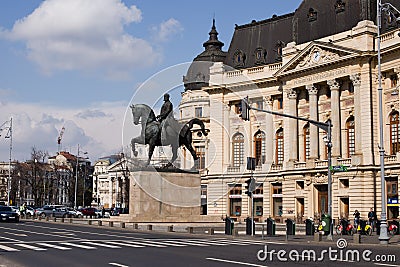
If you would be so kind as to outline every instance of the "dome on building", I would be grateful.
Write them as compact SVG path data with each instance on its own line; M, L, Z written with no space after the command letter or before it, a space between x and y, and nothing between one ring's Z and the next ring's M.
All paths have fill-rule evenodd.
M186 90L199 90L204 86L208 86L209 76L209 69L214 62L222 62L225 60L227 52L221 51L224 43L218 40L218 33L215 26L215 19L213 19L213 24L210 32L209 33L209 40L208 40L202 44L205 49L202 53L195 57L186 74L183 78L184 85Z

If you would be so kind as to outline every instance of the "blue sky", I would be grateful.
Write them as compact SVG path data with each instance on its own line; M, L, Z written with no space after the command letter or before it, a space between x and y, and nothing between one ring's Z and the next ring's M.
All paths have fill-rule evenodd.
M65 127L62 143L62 149L76 153L78 143L88 152L92 161L103 155L120 152L122 145L122 127L134 127L123 124L126 108L130 102L153 104L162 93L172 88L163 88L162 80L153 82L153 86L142 86L146 83L151 84L153 75L172 68L176 71L168 72L180 84L187 65L195 56L203 51L202 43L207 40L214 15L220 40L225 43L224 50L228 49L235 25L268 18L275 14L280 15L292 12L300 5L301 0L235 1L218 1L204 0L197 3L192 1L76 0L0 0L0 124L13 117L13 160L29 160L32 145L53 155L57 150L57 137L61 127ZM8 161L8 140L0 136L0 161ZM138 88L147 88L144 94L134 94ZM176 106L180 99L174 99ZM180 90L179 84L174 85Z

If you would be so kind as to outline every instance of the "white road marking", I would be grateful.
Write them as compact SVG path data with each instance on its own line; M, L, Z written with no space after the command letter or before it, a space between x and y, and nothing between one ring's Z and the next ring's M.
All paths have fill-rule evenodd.
M48 249L41 248L26 244L15 244L15 245L30 249L37 251L44 251Z
M26 236L24 237L28 236L25 234L21 234L9 232L4 232L4 233L12 235L21 236Z
M148 241L123 241L126 242L133 244L138 244L139 246L143 246L158 247L165 247L167 246L152 243Z
M90 245L101 246L111 248L122 248L119 246L106 244L95 242L82 242L82 243Z
M196 243L184 240L168 240L165 242L169 242L172 243L186 245L197 246L206 247L204 246L208 246L210 245Z
M130 266L126 265L115 263L108 263L111 265L121 267L128 267Z
M0 249L7 251L20 251L20 250L6 246L2 245L0 245Z
M383 266L396 267L400 267L400 265L387 264L381 263L375 263L373 264Z
M173 242L169 243L169 241L167 240L160 241L156 240L158 241L152 241L155 242L158 244L168 246L183 247L187 246L188 245L178 244L177 244Z
M57 245L46 243L36 243L39 245L48 247L61 250L70 250L71 248L66 247L62 247Z
M95 247L87 246L73 243L65 242L60 244L70 246L86 249L98 249Z
M259 267L269 267L265 265L261 265L250 263L242 262L229 260L214 258L205 258L208 260L222 262L235 264L248 266Z
M137 248L144 247L144 246L132 244L127 243L125 243L129 241L117 242L109 241L105 241L106 243L118 245L122 246L133 247Z

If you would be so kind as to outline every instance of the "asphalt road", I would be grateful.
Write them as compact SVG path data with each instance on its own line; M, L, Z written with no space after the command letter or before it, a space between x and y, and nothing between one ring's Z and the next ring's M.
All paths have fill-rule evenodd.
M7 266L21 267L26 266L53 266L57 267L68 266L93 266L97 267L108 266L130 267L155 266L174 266L178 267L197 266L213 266L217 267L234 266L344 266L400 266L400 245L381 246L377 245L349 245L339 250L336 243L305 243L289 241L265 240L246 238L231 238L223 235L213 236L173 233L158 233L147 231L139 231L102 227L52 223L37 221L27 221L16 224L12 223L0 223L0 267ZM315 252L317 260L311 260L307 257ZM376 262L377 257L386 258L386 262Z

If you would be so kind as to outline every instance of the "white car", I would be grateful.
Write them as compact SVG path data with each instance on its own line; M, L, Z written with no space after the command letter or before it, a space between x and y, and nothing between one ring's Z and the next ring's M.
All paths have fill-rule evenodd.
M67 208L68 212L68 215L69 213L70 217L81 218L83 217L83 215L81 211L76 210L72 208Z

